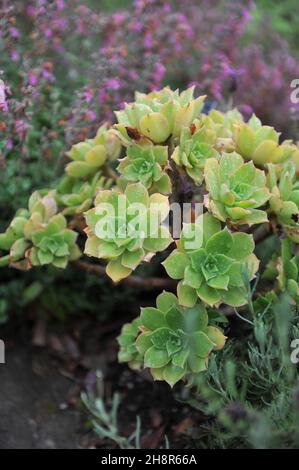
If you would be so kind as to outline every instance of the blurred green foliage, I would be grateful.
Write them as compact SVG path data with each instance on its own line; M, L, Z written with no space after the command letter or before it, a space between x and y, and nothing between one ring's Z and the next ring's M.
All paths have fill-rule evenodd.
M114 11L114 10L127 8L133 3L132 0L88 0L86 3L91 7L99 11Z
M71 317L82 317L87 314L101 321L107 320L114 314L125 315L129 308L133 308L134 296L132 290L123 287L114 290L113 297L111 293L111 285L103 278L96 275L77 270L72 267L62 271L51 267L44 267L37 271L33 270L27 272L25 277L23 272L8 270L3 270L4 275L0 283L0 326L8 320L9 316L13 315L20 318L27 311L53 322L65 322ZM122 311L122 305L124 305L124 311Z
M254 22L252 26L253 29L262 22L269 24L280 34L285 37L293 49L298 52L299 36L299 31L298 27L299 21L299 15L298 0L285 0L282 2L275 0L259 0L255 2L256 6L254 14Z

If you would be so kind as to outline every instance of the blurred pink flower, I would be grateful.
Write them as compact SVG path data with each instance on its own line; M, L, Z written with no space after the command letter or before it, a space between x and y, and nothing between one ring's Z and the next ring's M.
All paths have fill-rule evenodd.
M0 79L0 109L2 112L7 113L9 109L8 105L7 96L9 94L11 94L10 90L4 82L4 81Z
M120 81L116 78L111 78L106 81L106 85L108 89L110 88L112 90L119 90L120 88Z

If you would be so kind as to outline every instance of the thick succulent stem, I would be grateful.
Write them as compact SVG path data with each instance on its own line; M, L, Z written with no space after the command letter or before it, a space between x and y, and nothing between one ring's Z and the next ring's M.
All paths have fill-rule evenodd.
M265 224L258 226L258 227L253 233L254 240L256 245L259 243L260 243L270 236L272 233L271 229L269 225L270 224Z
M162 290L166 289L175 292L177 284L174 280L167 278L150 277L144 278L134 275L132 275L122 280L119 284L123 285L144 291ZM78 260L72 263L78 268L86 271L87 272L96 274L107 278L105 266L97 264L92 264L85 261Z

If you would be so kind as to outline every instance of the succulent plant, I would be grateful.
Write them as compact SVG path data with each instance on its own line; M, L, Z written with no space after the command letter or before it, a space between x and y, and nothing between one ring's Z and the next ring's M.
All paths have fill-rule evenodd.
M292 242L288 239L283 239L281 246L281 257L278 258L277 263L277 268L278 274L277 278L279 287L281 291L287 292L293 299L298 306L299 304L299 253L292 257Z
M120 163L117 169L125 180L129 182L140 182L148 189L152 189L163 194L169 194L171 191L171 184L170 179L166 172L163 171L168 161L168 147L166 146L153 145L145 146L132 145L128 147L126 157L120 161Z
M268 174L268 183L271 193L270 201L270 206L273 212L277 214L278 220L282 225L288 237L297 243L299 242L299 182L296 178L296 170L293 164L286 164L283 168L279 168L272 164L268 164L269 173Z
M276 281L276 292L282 292L287 293L297 306L299 306L299 255L297 252L294 257L292 250L292 241L285 237L281 242L281 248L280 253L275 253L267 264L262 276L269 281ZM270 292L272 295L276 295L274 291Z
M23 236L24 226L28 219L29 215L29 211L25 209L19 209L16 214L9 226L4 233L0 234L0 251L9 252L11 248L18 240L22 240L24 238ZM10 255L5 255L0 258L0 267L7 266L12 260Z
M206 185L208 193L205 199L205 203L210 212L217 218L224 222L228 219L235 224L246 224L250 225L269 221L266 212L257 208L263 206L268 200L270 196L270 192L266 185L266 177L264 171L255 168L253 162L244 163L243 157L234 152L232 153L223 153L219 160L212 158L207 160L204 171Z
M120 363L127 362L132 369L140 369L143 364L143 359L142 355L138 351L136 345L136 341L137 337L140 333L140 329L139 329L141 325L140 318L137 318L130 323L123 325L121 332L117 339L119 344L120 348L118 355L118 359Z
M65 215L70 215L81 214L91 208L95 197L98 191L102 189L109 189L113 184L113 179L102 176L98 171L90 181L84 181L65 175L62 179L57 189L55 197L59 206L63 208L62 213Z
M222 231L220 222L207 212L197 218L194 224L186 224L182 231L180 240L177 247L163 263L168 275L174 279L180 280L177 290L180 305L191 307L196 303L198 297L209 306L218 306L222 303L232 306L241 306L246 304L246 280L253 279L259 265L258 259L253 253L254 245L253 236L242 232L232 233L225 227Z
M187 309L180 307L175 295L165 291L158 296L155 308L150 307L142 308L139 323L140 333L135 343L138 354L138 363L141 357L145 368L150 368L154 380L164 380L171 386L183 379L187 379L190 374L198 374L207 368L210 353L214 350L219 350L224 347L226 338L219 328L209 325L209 317L206 309L203 304L198 304L191 308ZM122 335L119 341L121 345L125 340ZM131 344L134 334L128 340Z
M120 153L121 146L120 142L115 133L107 129L106 125L102 125L99 129L95 138L86 140L86 141L75 144L67 154L73 161L67 164L65 170L68 176L78 179L89 177L93 175L109 160L117 159Z
M224 140L226 147L231 146L233 151L235 149L235 144L233 138L235 132L235 128L243 124L244 120L241 114L237 109L233 109L228 111L224 113L219 111L213 108L207 115L201 115L200 119L201 125L205 127L207 133L208 133L212 136L214 140L220 139L220 142Z
M292 162L295 166L296 172L298 177L299 173L299 145L297 141L297 144L294 144L294 153L292 155L292 159L291 157Z
M219 155L213 146L216 142L216 140L212 133L207 132L205 126L200 126L200 120L195 120L190 127L184 127L181 133L179 144L175 149L171 157L178 166L185 168L187 173L196 183L200 184L203 180L203 171L206 160L213 157L217 159Z
M260 120L254 115L253 115L247 123L243 123L238 126L235 126L235 133L236 151L246 159L251 160L256 164L262 166L268 163L279 163L287 161L295 151L295 147L288 140L279 145L280 134L272 127L268 126L263 126Z
M88 237L84 251L88 255L109 260L106 270L108 276L115 282L127 277L144 259L149 260L154 253L165 250L172 241L169 230L160 223L167 217L169 210L168 198L158 193L149 196L147 189L140 183L128 185L124 194L114 190L100 191L95 200L95 207L86 212L87 232Z
M7 264L20 261L25 260L27 267L51 264L59 268L65 268L68 262L77 259L81 254L77 244L76 246L77 233L67 228L67 223L65 217L61 214L57 212L57 207L54 194L49 193L43 196L36 192L30 197L29 204L29 210L24 210L18 213L1 239L0 244L0 248L10 252L6 257ZM16 237L12 237L12 233L16 235Z
M162 252L163 264L168 276L177 281L177 297L165 291L157 299L157 306L142 309L140 317L123 327L118 339L120 345L119 362L128 362L133 369L150 368L153 378L166 381L172 386L182 379L189 385L199 386L204 380L201 372L206 370L211 352L223 348L226 338L217 325L223 321L220 305L239 307L248 304L249 312L264 315L270 305L278 303L281 291L288 293L299 308L299 256L291 242L299 243L299 145L288 140L280 143L280 134L271 127L263 125L255 115L246 123L237 109L222 113L212 108L206 115L202 110L205 96L194 98L193 87L180 93L166 88L146 94L136 93L136 100L115 113L119 123L111 127L102 126L95 137L74 145L68 154L72 161L66 165L65 174L55 189L35 192L30 199L28 209L19 210L6 231L0 235L0 265L27 269L32 266L51 264L61 268L81 255L76 243L77 233L67 227L75 227L86 233L85 254L106 262L106 273L116 283L127 277L143 262L148 262L157 253ZM283 230L287 236L273 237L281 247L272 257L263 273L266 293L254 301L252 295L257 287L257 282L250 286L259 268L259 261L254 252L254 238L261 243L271 230L278 234ZM153 278L148 286L176 285L172 280ZM88 271L103 272L101 266L80 262L77 266ZM133 276L127 284L148 287L147 280ZM171 235L168 226L181 236L173 250ZM203 194L206 212L197 217ZM254 334L265 342L265 332L255 328ZM191 223L181 225L181 218L186 219L185 215L191 216ZM240 225L266 224L249 230ZM257 252L264 249L260 243Z
M203 107L205 96L201 96L197 98L193 99L194 87L188 89L180 94L178 90L174 91L167 87L159 91L154 91L148 94L136 93L134 103L126 104L124 110L115 112L118 122L115 126L124 143L130 144L131 139L141 143L148 142L152 142L156 144L161 144L167 141L171 137L178 137L184 127L188 127L199 114Z

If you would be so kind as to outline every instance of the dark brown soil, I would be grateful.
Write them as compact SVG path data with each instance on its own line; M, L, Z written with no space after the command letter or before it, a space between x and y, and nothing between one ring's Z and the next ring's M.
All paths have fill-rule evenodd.
M6 365L0 364L0 413L1 417L0 424L0 449L11 449L24 448L28 449L49 448L62 448L66 449L77 448L79 444L81 414L75 409L68 406L66 400L72 385L69 379L63 377L48 359L42 356L38 357L22 344L6 350Z

